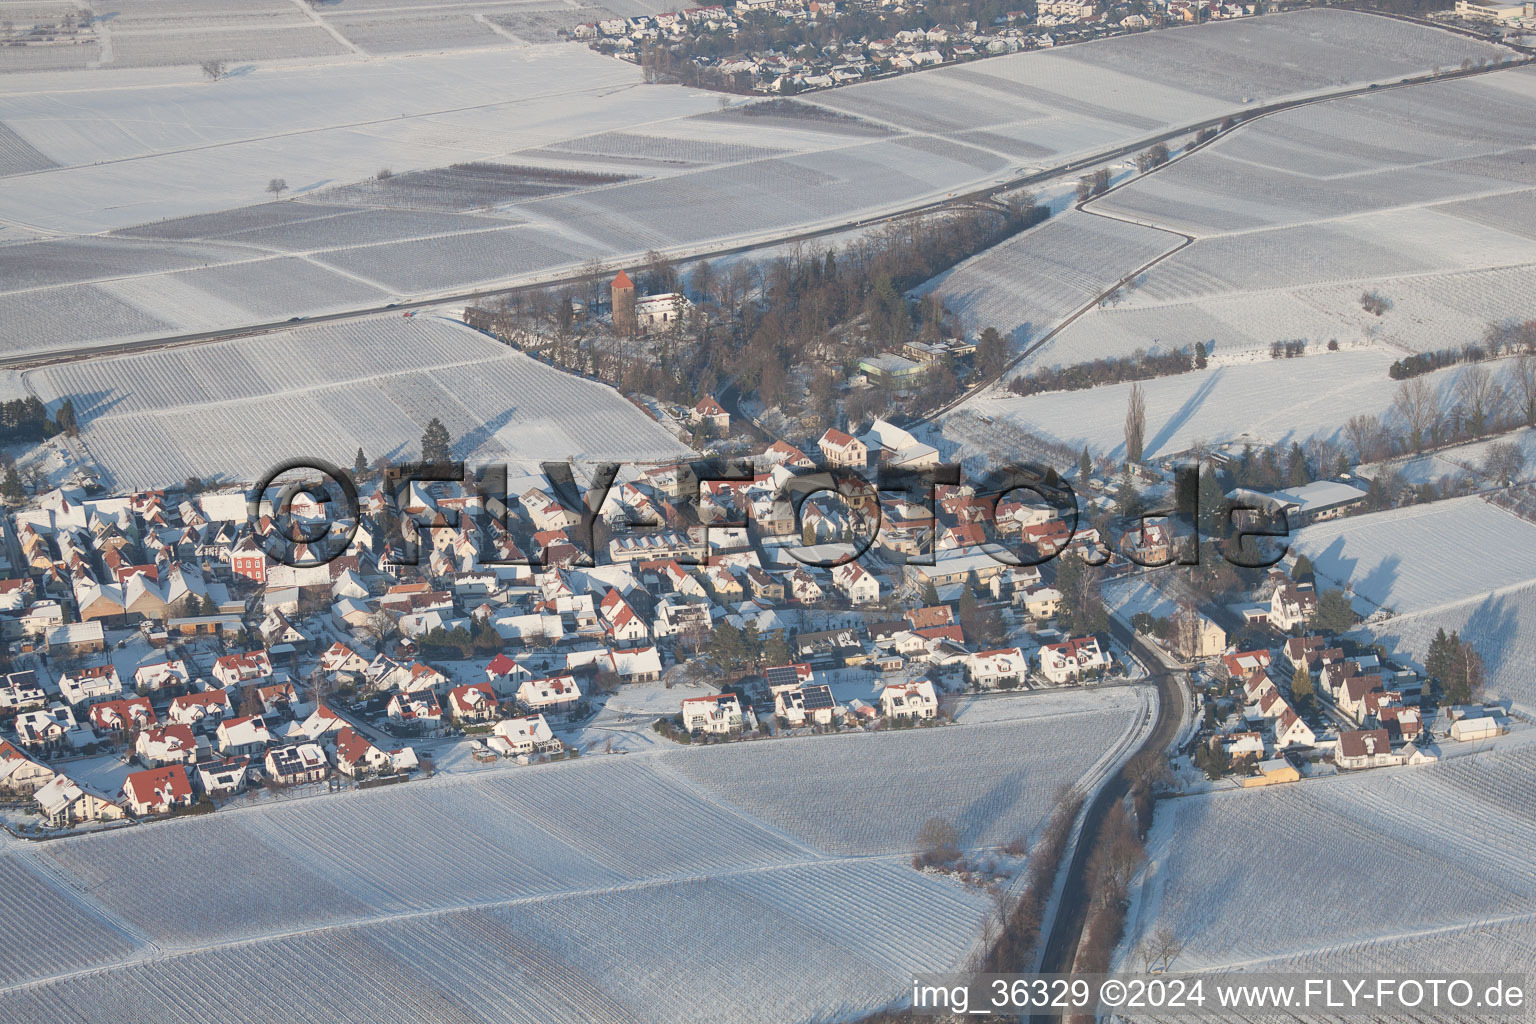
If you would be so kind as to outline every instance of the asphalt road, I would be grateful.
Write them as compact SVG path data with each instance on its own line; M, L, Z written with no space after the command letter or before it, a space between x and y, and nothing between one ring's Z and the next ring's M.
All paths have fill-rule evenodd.
M735 245L668 254L678 261L721 258L795 242L812 240L876 223L994 199L997 195L1054 179L1136 153L1149 146L1221 124L1229 114L1188 124L1060 164L964 193L958 193L897 209L882 215L851 220L829 226ZM224 329L167 336L114 345L88 346L0 359L0 368L21 368L261 334L305 324L333 322L394 311L400 312L540 289L586 283L601 275L575 274L513 287L474 289L308 317L265 322ZM1530 56L1503 65L1455 70L1406 78L1394 83L1341 89L1327 93L1232 111L1231 115L1243 120L1310 104L1429 83L1481 75L1536 61Z
M1140 747L1099 791L1089 807L1082 831L1068 867L1068 874L1044 950L1040 968L1041 973L1070 973L1089 908L1091 895L1086 884L1087 864L1101 831L1109 809L1129 793L1133 782L1131 771L1137 756L1147 750L1165 751L1177 736L1182 719L1186 693L1182 674L1161 667L1163 663L1149 643L1112 618L1110 631L1124 644L1134 647L1147 665L1161 668L1151 677L1159 691L1158 715L1152 729ZM1035 1014L1030 1019L1036 1024L1059 1020L1057 1014Z

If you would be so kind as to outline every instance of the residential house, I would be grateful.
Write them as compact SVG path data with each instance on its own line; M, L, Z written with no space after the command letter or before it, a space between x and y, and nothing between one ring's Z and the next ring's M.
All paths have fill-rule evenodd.
M337 770L350 777L371 772L381 771L393 767L390 755L376 746L355 730L348 726L342 728L335 736L335 763Z
M1026 681L1028 669L1028 659L1021 648L1013 647L979 652L964 657L962 664L967 680L975 686L982 688L1008 687L1021 685Z
M180 764L172 764L129 774L123 785L123 796L128 809L136 816L167 813L177 808L190 806L196 800L192 784L185 768Z
M818 446L828 466L838 468L863 468L867 465L868 449L864 442L836 428L828 428L818 442Z
M231 713L232 708L228 692L223 689L216 688L182 695L171 700L168 715L169 721L210 730Z
M256 755L261 753L271 741L272 737L263 718L257 716L228 719L220 722L215 730L218 750L225 755Z
M449 713L460 722L494 721L497 717L498 703L494 689L489 682L463 685L450 690L447 700Z
M1107 670L1110 665L1109 655L1102 650L1096 637L1090 636L1042 646L1039 651L1040 672L1051 683L1058 685L1082 679L1086 675Z
M938 712L937 696L932 682L925 678L905 683L888 685L882 689L879 698L881 714L890 719L931 719L936 717Z
M525 680L519 687L516 697L518 704L531 713L537 713L550 717L568 717L581 700L581 691L574 676L568 673L550 677Z
M45 820L53 827L64 827L83 822L121 820L125 815L120 803L88 786L76 782L65 775L58 774L35 791L34 797Z
M535 714L529 716L506 719L499 722L493 727L493 734L487 742L490 747L505 756L529 756L540 753L557 752L562 748L561 742L555 737L543 715Z
M1392 765L1403 763L1404 756L1392 750L1388 731L1382 727L1377 729L1344 731L1340 733L1334 760L1339 769L1360 769Z
M299 743L268 749L264 761L267 777L280 785L294 785L323 780L329 773L329 763L322 748L315 743Z
M172 723L166 725L146 728L139 733L135 749L135 754L140 763L148 767L157 767L173 764L194 764L198 759L198 743L190 726Z
M211 798L231 796L246 789L249 771L249 757L212 757L199 762L195 767L197 785L204 795Z
M66 701L75 706L117 698L122 692L122 684L115 667L110 661L104 664L82 668L61 675L58 682L60 692Z
M774 687L775 714L794 728L805 724L830 725L838 712L829 686L823 684L794 687Z
M744 727L743 709L739 698L732 692L684 699L682 703L681 715L683 726L688 732L718 735L728 735Z
M880 586L877 578L862 568L857 561L851 561L833 568L831 574L834 583L855 607L878 602L880 598Z
M397 692L391 698L387 707L387 716L397 731L409 735L432 736L439 735L442 730L442 710L434 691L429 688L412 693Z

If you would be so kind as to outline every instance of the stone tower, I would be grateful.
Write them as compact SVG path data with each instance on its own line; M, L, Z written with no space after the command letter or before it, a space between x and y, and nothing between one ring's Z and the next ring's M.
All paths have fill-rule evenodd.
M636 305L636 293L634 284L627 274L621 269L611 283L611 303L613 327L622 336L634 336L637 332Z

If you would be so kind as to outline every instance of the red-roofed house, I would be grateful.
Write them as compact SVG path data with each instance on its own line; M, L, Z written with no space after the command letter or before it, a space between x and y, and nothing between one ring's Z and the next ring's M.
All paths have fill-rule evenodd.
M174 724L144 729L138 736L135 753L140 763L150 767L156 767L172 764L194 764L197 759L197 742L190 726Z
M490 683L460 685L448 693L448 710L453 717L460 721L494 721L497 716L498 701Z
M345 727L336 735L335 752L336 768L351 778L365 772L382 770L391 766L391 757L350 727Z
M828 465L834 467L852 467L863 468L867 465L868 451L867 446L860 440L836 428L828 428L817 443Z
M165 813L175 808L190 806L195 798L190 778L182 765L174 764L129 774L123 785L123 795L130 811L137 816Z
M1058 685L1079 679L1088 673L1109 668L1110 658L1101 648L1096 637L1072 638L1064 642L1041 647L1039 654L1041 673L1051 682Z

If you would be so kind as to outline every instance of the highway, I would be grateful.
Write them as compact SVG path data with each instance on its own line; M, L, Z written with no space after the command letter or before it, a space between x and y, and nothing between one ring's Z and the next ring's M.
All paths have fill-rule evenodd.
M1528 56L1499 65L1453 70L1401 79L1396 82L1352 87L1254 107L1235 109L1221 116L1183 125L1047 168L1040 169L967 192L949 194L877 215L732 245L670 252L666 255L679 262L721 258L834 235L881 222L924 214L980 201L990 201L1007 192L1053 180L1140 152L1149 146L1219 125L1230 116L1242 121L1311 104L1435 82L1477 76L1536 62L1536 57ZM0 368L20 369L109 355L182 346L272 332L304 324L335 322L394 311L400 312L555 287L584 284L609 274L606 270L600 275L578 273L507 287L485 287L307 317L257 323L209 331L164 336L112 345L84 346L0 359Z

